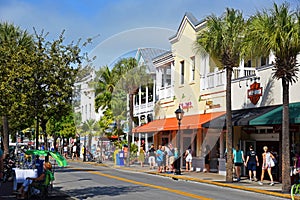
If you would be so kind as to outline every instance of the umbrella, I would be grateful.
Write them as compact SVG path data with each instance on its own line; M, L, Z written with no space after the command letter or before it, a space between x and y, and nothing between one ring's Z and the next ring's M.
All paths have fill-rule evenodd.
M48 151L44 150L28 150L24 153L28 155L32 155L47 156L48 155Z
M60 167L65 167L69 164L67 164L67 160L59 153L58 152L54 152L50 151L50 155L55 159Z
M36 155L45 156L49 156L49 155L55 159L58 164L58 166L62 167L66 167L68 165L66 160L62 155L57 152L55 152L44 150L27 150L25 153L25 154L30 155Z

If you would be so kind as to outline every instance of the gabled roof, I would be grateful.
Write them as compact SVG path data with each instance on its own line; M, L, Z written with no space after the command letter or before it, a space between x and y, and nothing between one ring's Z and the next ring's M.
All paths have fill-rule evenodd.
M167 52L168 51L160 49L154 48L139 48L136 55L137 62L139 62L142 58L143 60L145 65L147 66L150 73L155 73L155 68L153 64L152 60L156 57Z
M191 24L191 25L195 31L197 31L202 27L205 25L206 20L200 20L202 21L197 20L197 19L192 13L188 12L186 12L183 18L177 31L175 35L169 38L169 41L172 43L176 41L177 41L181 34L183 30L184 24L188 23Z

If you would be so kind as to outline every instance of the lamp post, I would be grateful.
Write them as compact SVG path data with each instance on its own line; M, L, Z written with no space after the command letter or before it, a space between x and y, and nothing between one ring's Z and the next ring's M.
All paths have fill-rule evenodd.
M180 105L176 111L175 111L177 122L178 120L178 127L177 138L176 136L177 140L178 157L175 162L175 173L176 175L180 175L181 173L181 169L180 171L181 165L181 156L180 141L181 143L180 135L180 131L181 121L183 117L184 112L181 108Z

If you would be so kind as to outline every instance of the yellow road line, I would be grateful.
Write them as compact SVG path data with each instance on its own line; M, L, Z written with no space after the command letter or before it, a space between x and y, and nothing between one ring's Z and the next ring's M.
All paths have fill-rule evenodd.
M182 191L169 188L155 185L145 183L132 180L119 177L102 173L101 172L91 171L87 171L87 172L98 175L114 179L130 183L147 187L153 188L170 192L185 196L197 199L206 200L212 200L211 198L207 198L203 196L201 196L194 194Z

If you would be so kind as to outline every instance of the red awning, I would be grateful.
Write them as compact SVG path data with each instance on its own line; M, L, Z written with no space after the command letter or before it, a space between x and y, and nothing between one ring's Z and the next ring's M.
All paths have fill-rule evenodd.
M165 119L155 120L149 123L139 127L134 128L132 132L134 133L143 132L155 132L173 130L177 130L178 128L178 122L176 118L175 117L173 118L169 118ZM202 124L207 122L211 120L224 114L226 112L216 112L214 113L210 113L194 115L184 116L181 122L181 129L198 129L202 127Z

